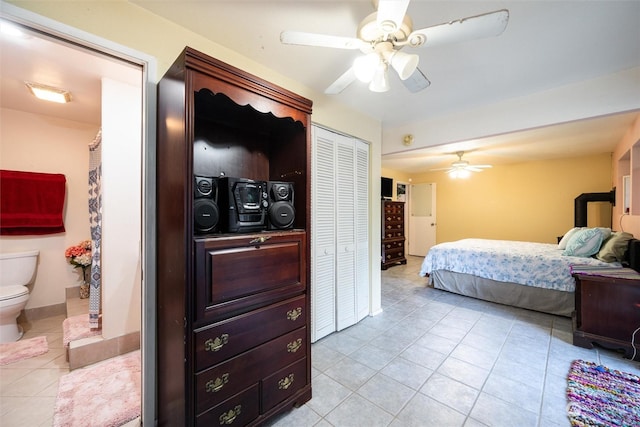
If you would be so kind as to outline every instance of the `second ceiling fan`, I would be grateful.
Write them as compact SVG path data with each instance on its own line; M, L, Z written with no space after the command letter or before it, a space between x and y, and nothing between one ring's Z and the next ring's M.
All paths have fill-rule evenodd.
M506 28L509 17L508 11L504 9L480 15L465 18L421 29L414 30L412 20L406 13L410 0L378 0L377 11L363 19L357 29L357 37L348 37L293 31L283 31L280 37L281 43L288 44L346 49L359 49L363 55L357 58L349 69L324 91L328 94L336 94L341 92L354 81L359 80L369 84L369 90L376 92L385 92L389 90L388 69L393 68L410 92L417 92L429 86L430 82L417 66L419 61L418 55L400 51L405 47L415 48L423 46L435 46L500 35Z
M458 160L452 163L450 167L446 168L431 169L431 171L445 171L452 178L465 178L470 176L471 172L480 172L484 169L491 168L493 165L485 164L470 164L467 160L462 160L462 156L464 155L464 151L457 151L455 154L458 156Z

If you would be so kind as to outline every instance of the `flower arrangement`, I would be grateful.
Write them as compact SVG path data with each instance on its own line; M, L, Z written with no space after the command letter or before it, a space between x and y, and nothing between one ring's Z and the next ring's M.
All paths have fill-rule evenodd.
M89 285L87 282L86 271L87 267L90 267L92 262L92 242L89 240L85 240L74 246L68 247L65 251L65 256L70 264L74 266L74 268L82 268L82 283L80 286L80 298L89 298Z
M65 251L65 256L70 264L77 268L79 267L83 269L83 273L85 268L91 265L92 257L92 244L90 240L85 240L74 246L69 247Z

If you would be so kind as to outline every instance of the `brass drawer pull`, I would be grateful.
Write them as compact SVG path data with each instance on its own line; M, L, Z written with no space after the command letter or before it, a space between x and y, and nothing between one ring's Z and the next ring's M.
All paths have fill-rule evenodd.
M210 339L206 340L204 344L205 348L205 351L217 352L218 351L226 344L228 343L229 335L227 334L223 334L219 337L214 338L216 339Z
M287 351L290 353L295 353L301 347L302 343L302 338L301 340L300 338L296 340L287 344Z
M248 243L253 244L262 244L264 243L272 237L270 236L261 236L255 238Z
M281 390L285 390L287 389L293 384L294 380L294 374L292 373L282 379L278 382L279 387L277 387Z
M237 417L241 412L241 405L237 405L232 409L227 412L222 414L219 418L221 426L222 425L229 425L233 423Z
M230 374L226 373L219 377L214 380L209 380L205 385L205 390L207 393L211 393L211 392L215 393L221 390L228 381L229 379L229 375Z
M302 309L303 308L299 307L293 310L289 310L287 313L287 319L290 320L294 321L299 317L300 317L302 313Z

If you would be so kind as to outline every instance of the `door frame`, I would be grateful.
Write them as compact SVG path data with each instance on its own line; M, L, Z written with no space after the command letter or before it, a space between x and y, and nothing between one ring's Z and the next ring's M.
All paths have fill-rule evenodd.
M141 356L142 384L141 421L148 420L149 425L155 422L156 407L155 392L156 387L155 364L156 309L155 304L156 295L155 262L156 221L154 213L156 208L155 202L156 182L155 178L156 166L156 107L157 61L155 57L102 38L43 16L4 2L0 0L0 16L6 20L35 30L62 42L70 43L84 50L138 65L142 70L142 115L143 119L141 141L142 151L141 250L142 274L141 293Z

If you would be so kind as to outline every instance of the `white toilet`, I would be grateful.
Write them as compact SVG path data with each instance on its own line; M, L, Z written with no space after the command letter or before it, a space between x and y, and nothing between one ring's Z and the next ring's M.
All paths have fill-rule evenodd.
M19 340L22 336L23 332L17 323L17 318L20 314L22 309L25 307L29 297L29 290L26 286L33 280L37 264L38 250L21 252L0 254L0 343L5 343Z

